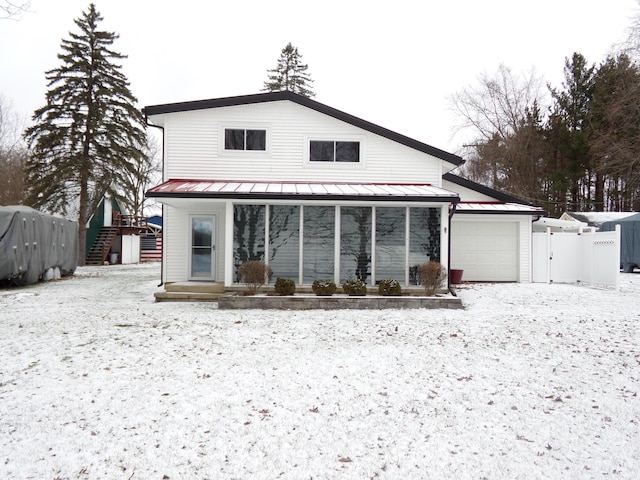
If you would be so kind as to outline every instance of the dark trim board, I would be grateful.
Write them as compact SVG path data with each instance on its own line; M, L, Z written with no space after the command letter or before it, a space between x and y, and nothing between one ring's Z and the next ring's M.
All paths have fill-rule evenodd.
M443 179L458 185L494 198L500 202L509 203L516 203L526 205L532 205L532 204L516 197L499 191L448 172L443 175Z

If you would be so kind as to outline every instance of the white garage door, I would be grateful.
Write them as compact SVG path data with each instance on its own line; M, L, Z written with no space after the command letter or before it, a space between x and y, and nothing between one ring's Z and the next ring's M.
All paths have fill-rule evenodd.
M518 252L519 224L515 222L455 221L455 216L452 227L451 250L451 269L464 269L463 280L472 281L517 281L519 260Z

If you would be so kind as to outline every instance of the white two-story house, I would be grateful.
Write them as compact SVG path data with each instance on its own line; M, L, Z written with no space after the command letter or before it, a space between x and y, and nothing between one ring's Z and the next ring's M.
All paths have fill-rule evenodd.
M222 282L227 287L239 283L237 268L249 259L268 262L275 277L291 278L300 286L310 285L315 279L330 279L338 283L358 277L373 287L380 279L395 278L405 286L416 285L416 265L432 260L440 262L447 268L464 269L466 281L531 281L531 221L542 213L539 209L453 175L449 172L464 163L459 157L305 97L287 91L150 106L142 109L149 124L163 131L163 182L146 193L163 204L163 283L190 281Z

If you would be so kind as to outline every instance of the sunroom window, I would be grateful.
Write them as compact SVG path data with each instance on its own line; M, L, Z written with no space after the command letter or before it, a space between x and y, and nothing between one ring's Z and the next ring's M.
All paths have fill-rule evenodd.
M227 128L225 131L225 137L224 142L225 146L225 150L237 150L260 151L266 151L266 130L252 129L233 129Z
M273 272L273 281L278 277L292 279L299 284L310 285L316 280L334 280L337 284L356 277L371 286L388 277L409 285L418 285L417 271L419 265L431 261L440 261L442 207L369 206L291 205L280 204L268 205L235 204L233 222L234 282L241 282L236 269L246 261L257 260L268 263Z
M360 162L360 143L356 141L310 141L310 154L309 159L313 162Z

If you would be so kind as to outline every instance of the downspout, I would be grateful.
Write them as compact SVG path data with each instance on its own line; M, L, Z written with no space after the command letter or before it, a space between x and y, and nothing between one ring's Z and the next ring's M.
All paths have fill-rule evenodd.
M162 181L164 181L165 164L165 132L164 127L157 125L152 124L148 122L148 117L145 113L145 122L146 126L157 128L162 131L162 166L161 170L162 174ZM161 257L161 263L160 282L156 287L161 287L164 283L163 277L164 267L164 261L165 243L166 239L164 233L164 229L165 225L164 220L164 204L163 202L161 209L163 221L162 238L162 247L163 251Z
M456 293L453 289L451 285L451 279L450 274L451 268L451 237L452 233L451 228L452 222L452 218L455 213L459 200L452 202L452 207L449 212L448 219L448 251L447 280L448 290L454 297L458 297Z

